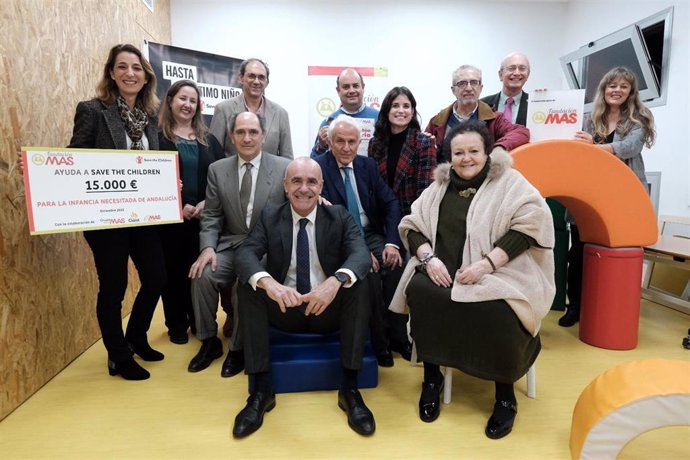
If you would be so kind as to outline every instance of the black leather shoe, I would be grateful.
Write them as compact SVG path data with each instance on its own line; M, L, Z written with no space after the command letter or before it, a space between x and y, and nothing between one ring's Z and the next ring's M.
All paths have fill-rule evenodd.
M390 349L391 351L399 353L404 360L410 361L412 353L412 343L408 341L404 342L392 341L390 343Z
M422 390L419 402L419 415L421 420L428 423L435 421L438 417L440 413L440 399L443 387L443 381L439 384L422 382Z
M147 341L145 337L143 340L129 340L128 338L129 345L132 351L146 361L160 361L164 359L164 354L150 347L149 343Z
M221 377L231 377L239 373L244 370L244 354L243 350L230 350L222 366Z
M255 432L262 426L264 414L272 410L276 406L275 393L269 394L259 392L255 392L248 397L246 406L236 416L233 428L233 436L236 438L241 438L249 435Z
M345 390L339 390L338 395L338 405L342 410L346 412L348 420L348 425L356 432L361 435L370 435L374 433L376 427L374 417L372 413L365 404L360 393L357 389L349 389Z
M376 358L379 366L384 367L392 367L394 366L394 362L392 354L390 351L385 351L382 353L377 354Z
M504 437L509 434L512 430L517 411L517 405L518 404L506 401L496 401L494 408L494 412L488 421L485 431L486 436L491 439L499 439ZM510 414L506 419L502 419L496 415L498 409L509 409Z
M188 372L198 372L209 367L212 361L222 356L223 352L222 342L216 337L211 337L213 338L203 340L199 352L193 357L188 366Z
M108 369L111 376L121 375L126 380L145 380L150 377L150 373L136 362L132 357L127 360L122 362L116 363L108 359Z
M559 326L564 327L570 327L579 322L580 316L580 308L572 308L568 307L566 313L560 318L558 322Z

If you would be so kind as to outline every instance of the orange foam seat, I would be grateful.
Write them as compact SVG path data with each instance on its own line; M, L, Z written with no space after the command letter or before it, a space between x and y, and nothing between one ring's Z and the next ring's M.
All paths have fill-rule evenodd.
M564 204L577 221L581 240L610 247L644 246L654 244L658 237L656 218L652 203L645 188L629 167L615 156L596 147L576 141L562 140L550 140L524 145L512 151L515 169L519 170L544 196L553 198Z

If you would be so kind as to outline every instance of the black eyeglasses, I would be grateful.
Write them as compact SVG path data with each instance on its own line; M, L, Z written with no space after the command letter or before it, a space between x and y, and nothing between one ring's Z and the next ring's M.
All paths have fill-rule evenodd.
M474 88L478 86L482 83L480 82L482 81L473 79L471 80L462 80L455 82L453 86L460 88L464 88L468 85Z

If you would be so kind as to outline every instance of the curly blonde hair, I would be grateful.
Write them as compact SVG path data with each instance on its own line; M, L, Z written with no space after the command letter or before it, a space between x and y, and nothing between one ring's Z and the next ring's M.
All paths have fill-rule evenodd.
M597 88L591 119L594 129L594 135L602 139L608 137L608 120L609 108L605 101L605 89L613 81L622 79L630 84L630 93L628 98L620 108L621 114L620 120L617 125L616 130L621 136L625 136L635 127L643 127L645 145L649 148L654 144L656 135L653 115L640 99L637 79L634 73L625 67L617 67L612 69L603 76Z

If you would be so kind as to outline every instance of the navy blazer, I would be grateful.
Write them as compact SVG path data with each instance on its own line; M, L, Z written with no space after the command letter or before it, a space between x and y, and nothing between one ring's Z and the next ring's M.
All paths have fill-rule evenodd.
M266 271L279 283L284 283L292 259L293 231L291 204L287 202L280 205L273 205L265 207L257 224L237 250L234 261L239 280L246 284L251 276L261 271ZM316 247L319 260L326 276L332 276L339 268L351 269L359 281L367 276L371 265L370 253L358 227L348 210L340 206L318 206L314 230ZM265 255L266 259L265 268L261 261Z
M397 197L380 175L377 162L372 158L356 155L352 164L356 181L359 198L364 211L368 218L372 229L377 233L384 236L386 243L391 243L403 248L398 229L402 216L401 205ZM332 203L347 206L347 201L344 183L339 166L331 151L314 159L320 164L324 179L324 184L322 196Z
M520 100L518 112L515 124L526 126L527 113L528 101L528 93L523 90ZM491 107L493 111L497 111L500 99L501 92L497 93L480 99Z
M206 138L207 145L204 145L197 141L198 155L198 170L197 185L198 183L196 202L190 204L195 205L205 199L205 195L207 184L208 169L211 164L216 161L225 158L225 155L222 147L213 135L209 133ZM161 130L159 133L159 149L165 151L177 151L176 144L165 137ZM178 153L178 165L180 169L180 177L183 177L183 165Z

